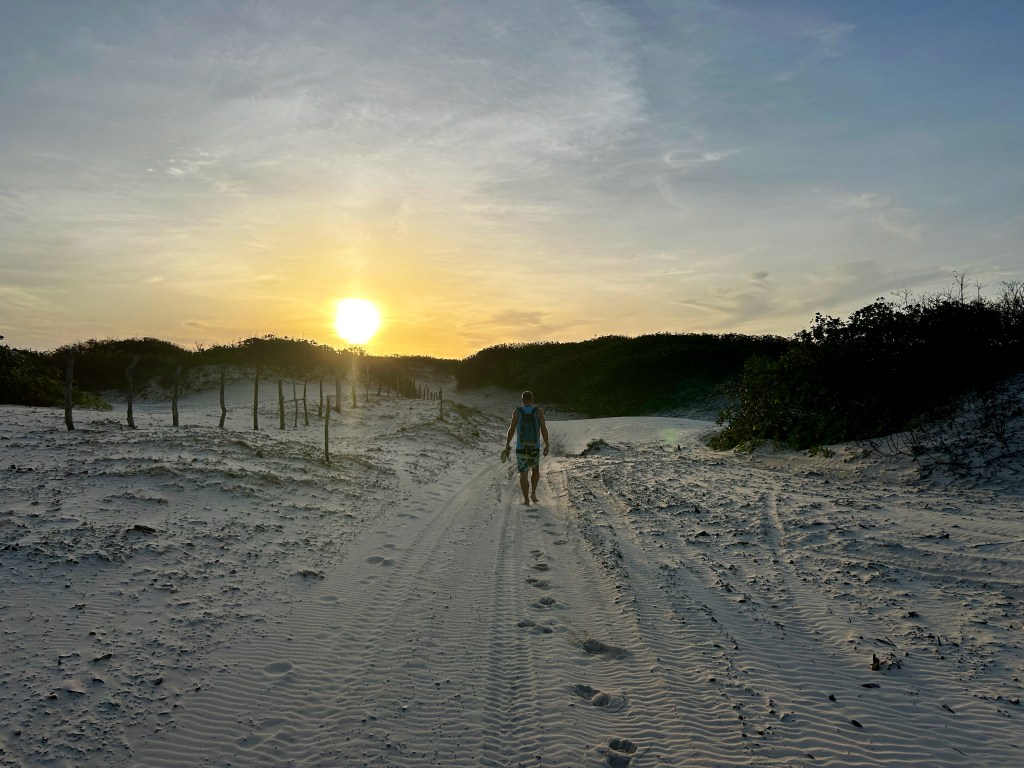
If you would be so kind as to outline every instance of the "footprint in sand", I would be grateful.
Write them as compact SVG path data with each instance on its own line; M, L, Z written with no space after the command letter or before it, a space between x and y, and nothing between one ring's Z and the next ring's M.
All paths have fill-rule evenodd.
M617 711L625 706L625 698L621 696L601 691L590 686L582 684L579 684L573 687L573 693L577 696L585 700L594 707L604 708L610 711Z
M278 661L270 664L264 667L264 670L268 675L279 676L286 674L292 670L293 666L290 662L284 661Z
M418 515L410 513L398 513L397 517L410 520L414 520L418 519Z
M544 596L534 603L534 607L543 608L547 608L552 606L556 604L556 599L550 596Z
M530 629L533 634L550 634L554 632L554 630L547 626L539 625L535 622L529 619L525 619L518 622L517 627L525 629Z
M587 653L591 655L601 656L610 660L620 659L627 655L627 651L621 647L608 645L598 640L588 639L582 643L581 647Z
M386 558L379 556L372 556L367 558L366 562L370 564L388 566L393 565L396 561L393 559Z
M606 757L608 763L611 768L626 768L630 763L637 750L637 746L628 739L614 738L609 742Z
M545 556L545 553L541 550L535 549L530 551L530 555L535 559L539 559Z
M525 580L527 584L536 588L543 589L550 587L550 582L546 580L542 580L530 577Z
M530 567L534 570L543 572L550 570L550 565L546 563L537 563Z

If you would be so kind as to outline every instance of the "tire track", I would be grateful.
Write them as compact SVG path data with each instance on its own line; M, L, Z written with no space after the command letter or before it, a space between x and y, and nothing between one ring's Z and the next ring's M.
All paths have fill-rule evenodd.
M173 765L187 756L194 765L214 765L229 759L236 765L256 765L300 759L306 764L332 765L338 755L362 754L365 760L402 751L389 741L386 723L408 714L407 693L420 683L431 662L416 659L438 652L425 630L451 599L452 586L433 578L451 543L467 539L459 514L490 482L483 470L469 482L457 486L446 480L430 492L438 496L431 502L412 500L397 508L375 530L356 541L344 562L324 580L310 584L288 618L244 650L226 646L219 654L225 661L203 691L194 692L176 714L170 729L135 750L138 765ZM210 749L224 731L239 733L239 740ZM310 715L311 702L317 713Z
M581 539L587 541L606 572L617 574L615 602L620 606L618 621L630 625L633 640L629 650L646 674L634 674L628 681L621 672L609 684L628 689L629 703L621 718L620 731L628 731L628 741L643 749L643 765L689 765L707 761L715 765L746 765L743 720L738 720L736 699L725 682L730 672L725 649L736 643L716 617L716 609L703 601L705 590L702 580L677 576L673 584L681 589L664 591L665 576L660 561L647 554L621 514L622 503L604 485L573 472L571 466L565 470L564 479L572 505L571 513L579 516ZM612 750L609 764L628 764L627 755L617 756ZM605 518L596 532L591 520Z

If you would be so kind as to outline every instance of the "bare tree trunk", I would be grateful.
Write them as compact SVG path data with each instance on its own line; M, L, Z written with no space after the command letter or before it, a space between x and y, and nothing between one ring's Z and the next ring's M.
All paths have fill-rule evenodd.
M126 369L126 374L128 386L127 397L127 419L128 427L132 429L136 428L133 415L133 400L134 394L133 371L139 360L139 355L134 355L129 365Z
M71 348L68 353L66 364L65 391L65 422L67 430L71 431L75 430L73 419L73 404L72 400L74 373L74 348Z
M439 420L443 420L444 416L444 407L443 390L439 390L438 394L439 408Z
M281 379L278 379L277 383L278 389L279 415L280 429L283 430L286 428L285 421L285 413L283 389L283 383Z
M335 378L335 410L340 412L341 388L341 375L340 370L337 370Z
M327 402L327 408L325 412L324 425L324 439L325 461L329 466L330 463L329 438L330 410L331 410L330 399L328 395Z
M352 408L356 408L357 404L356 388L354 376L351 385L351 396Z
M225 366L221 366L220 375L219 397L221 413L219 424L219 429L224 429L227 410L225 402Z
M175 428L179 426L178 400L179 396L181 373L181 366L177 366L175 370L172 397L172 424Z
M258 368L255 372L254 392L253 413L253 429L258 432L259 429L258 411L259 393L259 386L260 372Z

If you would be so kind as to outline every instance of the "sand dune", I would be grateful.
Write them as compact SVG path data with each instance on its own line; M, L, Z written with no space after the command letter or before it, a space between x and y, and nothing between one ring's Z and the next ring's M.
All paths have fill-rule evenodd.
M322 421L280 431L272 408L253 433L245 384L232 391L228 430L218 430L216 395L196 395L181 403L182 428L172 428L167 404L136 405L137 430L122 429L123 414L78 413L76 432L63 431L62 412L0 407L0 617L4 634L0 680L0 762L5 765L258 766L1012 766L1024 764L1022 719L1024 539L1019 481L1012 477L969 489L938 481L910 482L891 469L845 451L832 458L711 453L698 439L709 423L672 418L550 421L553 443L535 507L523 507L509 466L497 460L512 401L494 394L457 397L439 421L437 403L373 397L335 415L331 466L323 464Z

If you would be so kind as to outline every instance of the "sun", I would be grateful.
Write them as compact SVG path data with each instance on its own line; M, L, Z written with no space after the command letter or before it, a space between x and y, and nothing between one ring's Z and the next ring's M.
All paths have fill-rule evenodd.
M339 336L352 344L364 344L372 338L380 326L381 320L380 312L371 300L357 298L347 298L338 302L335 323L335 327Z

